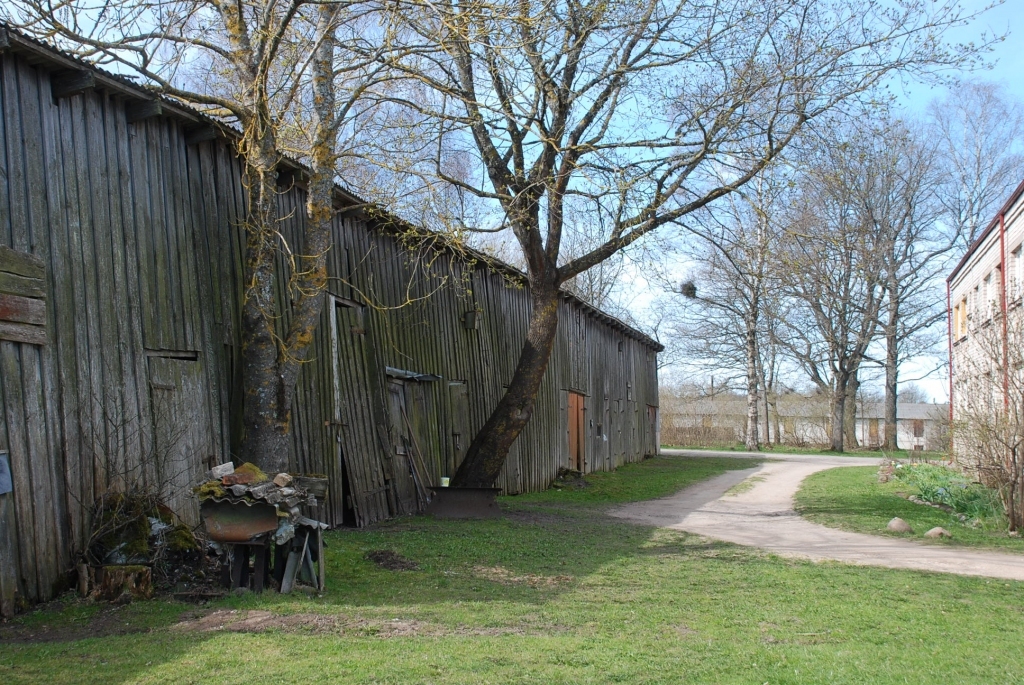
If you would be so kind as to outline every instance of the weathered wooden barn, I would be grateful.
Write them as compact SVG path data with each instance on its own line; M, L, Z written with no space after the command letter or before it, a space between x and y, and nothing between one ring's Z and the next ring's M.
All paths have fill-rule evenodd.
M9 463L11 491L0 495L0 614L57 593L87 538L90 504L107 492L132 488L158 489L186 521L198 521L190 490L209 466L233 458L240 440L239 307L241 296L243 189L231 131L183 107L154 97L128 80L99 71L0 26L0 459ZM344 210L337 215L328 302L295 398L293 469L329 475L332 489L319 514L334 525L361 525L421 508L413 473L432 485L452 472L511 375L527 322L529 297L514 269L450 251L439 241L400 239L381 222ZM561 467L607 470L657 451L657 342L567 295L561 306L559 339L532 421L513 449L498 485L511 494L545 488ZM282 232L297 252L304 205L301 168L282 167ZM360 203L339 188L336 202L343 209Z

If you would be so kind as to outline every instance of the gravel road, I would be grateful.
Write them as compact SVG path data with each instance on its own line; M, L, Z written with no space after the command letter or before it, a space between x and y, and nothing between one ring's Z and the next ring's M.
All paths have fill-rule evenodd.
M806 521L794 511L793 497L804 479L817 471L839 467L877 465L879 461L866 458L776 454L771 453L770 460L755 468L730 472L687 488L672 496L656 500L633 503L611 510L611 515L641 524L676 529L742 545L761 548L783 556L822 560L835 560L849 563L1018 580L1024 580L1024 555L931 545L905 540L840 531ZM663 454L697 457L766 457L757 453L663 450ZM727 495L728 490L750 478L750 489Z

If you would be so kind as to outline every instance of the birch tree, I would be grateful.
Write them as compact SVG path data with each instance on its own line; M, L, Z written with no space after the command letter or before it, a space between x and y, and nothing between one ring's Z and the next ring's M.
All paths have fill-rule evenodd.
M783 212L781 207L788 189L788 180L780 168L771 167L739 190L691 217L684 228L697 241L698 249L693 256L700 264L695 278L681 286L678 292L698 306L678 332L706 348L707 355L721 365L731 360L742 368L747 402L745 449L753 451L759 450L759 406L761 397L767 398L766 375L773 380L777 360L765 358L765 353L771 351L770 332L775 327L768 320L777 309L771 303L780 284L776 271L781 234L779 220Z
M1020 142L1024 137L1024 113L1020 103L1015 101L999 85L975 80L957 84L944 99L934 101L929 105L930 137L938 143L938 151L941 157L942 191L940 198L944 211L944 220L952 234L957 235L959 247L965 251L994 217L1000 206L1016 186L1024 180L1024 156Z

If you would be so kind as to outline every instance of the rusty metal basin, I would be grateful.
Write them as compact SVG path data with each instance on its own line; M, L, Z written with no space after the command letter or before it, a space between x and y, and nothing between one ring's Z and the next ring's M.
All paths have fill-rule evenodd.
M497 504L496 498L501 489L496 488L436 487L431 487L432 497L424 513L438 518L455 519L470 519L497 518L501 516L501 511Z
M249 542L255 536L276 530L278 526L277 510L274 506L259 502L249 504L224 501L207 500L202 503L200 509L210 539L218 542L235 543Z

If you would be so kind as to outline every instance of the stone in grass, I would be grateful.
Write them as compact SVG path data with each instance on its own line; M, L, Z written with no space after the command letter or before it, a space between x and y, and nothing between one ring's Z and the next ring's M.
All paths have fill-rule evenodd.
M887 530L899 533L911 533L914 531L907 522L898 517L894 517L887 525Z
M939 538L943 537L950 538L952 537L950 532L945 529L941 527L934 527L925 533L924 536L927 538Z

